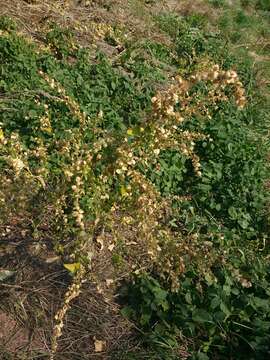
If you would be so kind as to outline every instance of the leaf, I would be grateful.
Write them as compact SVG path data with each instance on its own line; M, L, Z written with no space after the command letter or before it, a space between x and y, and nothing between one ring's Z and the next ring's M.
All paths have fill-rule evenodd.
M208 285L210 286L215 283L215 280L212 274L208 273L205 274L205 279Z
M217 296L215 296L211 301L211 309L213 309L213 310L217 308L220 304L220 298Z
M62 265L64 265L64 266L69 272L74 273L80 269L81 268L81 264L79 263L74 263L66 264L68 263Z
M153 289L153 293L155 297L155 302L159 305L165 301L166 301L167 295L167 291L164 290L158 287L154 287Z
M151 317L151 313L147 313L145 312L141 315L140 320L140 324L144 326L144 325L149 324Z
M192 304L192 298L190 294L190 292L187 292L185 295L185 299L188 304Z
M102 251L104 247L104 243L103 238L102 236L98 236L96 240L96 241L100 246L100 251Z
M104 351L104 350L106 346L106 341L99 340L95 338L94 337L94 342L95 352L100 352Z
M230 310L229 309L225 303L223 302L220 303L220 308L222 312L227 316L225 317L229 317L231 314Z
M108 249L110 252L113 251L113 250L115 246L116 245L112 243L112 245L111 243L108 247Z
M229 207L228 212L230 216L233 220L237 219L238 213L237 215L237 210L233 207Z
M115 82L111 82L111 86L114 91L116 88L116 83Z
M122 197L126 196L127 194L126 188L123 186L120 187L120 192Z
M50 257L45 260L46 263L49 264L56 262L60 260L60 257L58 256L54 256L56 257Z
M238 220L238 224L244 229L247 229L249 225L249 222L245 219L240 219L242 220Z
M219 211L221 210L221 204L217 204L216 206L216 210Z
M206 311L202 309L198 309L193 312L192 317L193 321L201 323L208 322L212 322L212 318L210 314Z
M197 357L198 360L209 360L209 356L208 358L207 354L200 352L198 352Z
M134 316L134 311L131 307L127 306L125 307L120 310L120 312L122 315L123 316L127 318L132 318L130 317Z
M106 279L106 284L108 287L114 283L114 280L112 279Z
M34 118L37 117L37 113L36 110L30 110L28 115L30 118Z
M3 269L1 270L0 271L0 281L3 281L9 278L15 274L15 271L12 271Z

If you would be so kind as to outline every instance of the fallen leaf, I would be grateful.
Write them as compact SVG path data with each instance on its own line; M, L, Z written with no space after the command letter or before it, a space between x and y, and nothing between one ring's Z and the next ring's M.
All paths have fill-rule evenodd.
M114 280L112 279L106 279L106 285L109 286L114 283Z
M95 338L94 339L95 352L100 352L104 351L106 345L106 341L99 340Z
M100 236L98 237L97 237L96 241L99 245L100 243L100 251L103 250L104 246L104 242L102 237Z
M131 241L126 244L127 245L129 246L130 245L137 245L137 242Z
M102 286L97 285L96 290L97 288L97 292L100 294L103 294L104 291L103 290L101 287Z
M116 244L111 243L113 244L111 244L108 246L108 250L111 251L114 249L115 245Z
M53 263L60 260L60 257L58 256L54 256L56 257L51 257L46 259L45 262L49 264Z

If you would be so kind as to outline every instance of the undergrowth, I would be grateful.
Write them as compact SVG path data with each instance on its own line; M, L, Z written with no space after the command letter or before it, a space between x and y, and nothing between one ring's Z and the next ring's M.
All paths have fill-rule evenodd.
M57 357L58 344L72 300L80 295L82 285L89 273L95 271L93 264L103 248L109 249L112 263L117 273L125 279L120 291L120 300L125 302L121 313L139 325L142 341L148 354L142 358L170 360L179 358L208 359L264 359L269 355L270 327L268 188L269 170L268 162L269 102L266 91L259 91L259 78L248 50L235 46L247 37L238 30L256 25L256 17L250 19L242 9L229 10L218 20L220 29L229 29L227 37L221 31L213 31L205 16L195 14L186 18L170 13L155 15L154 21L171 41L171 46L151 40L123 41L124 50L113 60L101 52L92 53L78 44L72 32L52 24L41 46L34 44L17 31L16 24L6 17L0 18L0 115L0 167L1 237L5 238L12 223L40 241L44 238L44 228L48 229L50 241L74 277L55 316L52 332L50 359ZM103 37L112 46L118 47L119 32L112 30ZM263 12L268 10L265 2L256 2L255 6ZM264 22L259 29L263 37L267 36ZM125 358L141 358L139 354L127 354ZM245 7L254 6L254 2L242 2Z

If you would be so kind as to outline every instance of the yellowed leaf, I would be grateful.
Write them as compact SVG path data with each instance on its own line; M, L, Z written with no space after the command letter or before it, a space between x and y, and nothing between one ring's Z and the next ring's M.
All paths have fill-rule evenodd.
M112 279L106 279L106 285L109 286L113 284L114 282L114 280Z
M108 250L111 251L114 249L115 245L116 244L111 243L113 244L111 244L108 246Z
M100 285L96 285L98 286L96 287L97 291L99 294L103 294L104 291L103 290L101 286Z
M71 263L67 264L68 263L64 264L64 266L69 272L74 273L80 269L81 265L80 263Z
M102 236L98 236L100 237L97 237L96 241L99 245L100 243L100 250L103 250L104 246L104 242Z
M129 246L130 245L137 245L137 242L131 241L129 242L128 242L125 244Z
M120 187L121 196L123 196L123 197L127 195L127 192L125 187L123 186Z
M44 190L46 187L46 185L44 179L40 176L36 176L36 177L40 182Z
M43 131L49 134L51 134L53 130L52 129L51 127L43 127L42 130Z
M104 350L106 346L106 341L99 340L95 338L94 337L94 342L95 352L100 352L104 351Z

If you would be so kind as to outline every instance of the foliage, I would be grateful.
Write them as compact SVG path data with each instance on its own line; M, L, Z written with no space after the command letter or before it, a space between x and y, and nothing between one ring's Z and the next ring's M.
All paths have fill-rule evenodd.
M11 223L25 228L38 240L45 236L42 229L47 228L51 242L64 260L63 265L75 276L56 315L52 343L52 359L57 349L66 313L72 299L78 296L87 271L98 256L97 243L106 248L112 239L112 261L116 271L133 271L132 281L123 290L123 297L128 304L122 312L138 323L151 359L177 359L181 353L181 345L188 339L189 351L194 359L228 359L239 353L239 358L262 359L269 354L270 313L268 303L270 298L269 283L268 194L266 184L269 174L267 162L269 124L267 116L267 95L259 92L252 59L247 49L231 50L247 35L239 29L257 29L256 18L247 16L243 9L228 10L223 1L214 1L220 8L224 7L224 14L218 21L220 29L228 32L213 31L204 15L179 16L171 13L155 15L155 22L171 41L171 45L156 41L121 40L114 28L105 26L103 40L114 48L125 47L113 60L101 52L83 49L76 41L73 33L53 24L39 46L17 32L15 23L5 17L0 18L0 94L0 216L0 225L4 236ZM264 22L259 28L264 37L268 34ZM251 5L266 10L262 0ZM169 82L168 68L173 75Z
M163 330L164 340L169 327L171 335L178 329L185 335L194 339L193 348L195 358L225 358L234 356L236 350L240 359L259 359L266 358L269 353L269 328L270 324L269 301L269 261L265 263L265 259L261 257L254 257L250 251L241 252L241 256L237 255L237 250L232 250L228 256L230 263L221 265L216 264L204 274L200 273L191 265L181 283L181 287L178 293L173 294L169 291L158 281L147 275L137 277L134 284L128 288L127 295L130 306L124 309L124 313L138 320L145 332L150 332L158 338L158 333ZM176 339L173 347L177 347ZM199 355L204 353L204 357Z
M171 227L177 231L185 229L188 233L197 233L200 240L196 243L194 236L191 242L195 247L195 253L201 255L188 260L180 281L180 290L174 294L168 286L168 277L163 277L161 269L156 269L150 274L135 276L134 281L126 287L123 296L129 304L122 312L138 322L145 333L143 339L147 344L149 339L154 343L166 347L166 340L171 341L171 336L175 335L171 348L160 358L173 359L178 346L176 334L181 330L184 335L193 338L192 353L194 358L199 359L234 358L237 351L237 358L261 359L269 356L269 268L269 252L267 216L267 204L270 198L264 184L269 176L269 168L265 165L268 151L268 142L262 141L261 133L269 130L269 122L265 122L267 105L267 99L257 91L253 73L251 59L242 52L240 58L229 51L224 39L218 35L207 35L203 21L195 23L195 29L190 25L193 19L183 19L170 15L162 15L157 19L162 29L168 33L174 41L179 56L188 59L189 66L188 70L203 66L204 56L210 54L216 59L222 61L225 68L229 65L236 67L253 101L240 113L232 103L221 103L210 116L191 116L184 124L184 129L207 135L212 140L207 142L202 139L197 142L195 148L200 160L202 176L196 178L192 174L192 170L181 153L169 150L163 151L160 156L158 165L146 174L156 185L164 196L172 196L175 200L170 220ZM236 15L236 22L242 27L253 21L239 11ZM175 249L168 247L164 253L176 254ZM203 244L211 247L203 254ZM219 53L221 46L225 58ZM196 94L197 102L201 98ZM177 239L180 243L185 240Z

